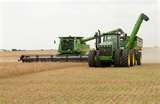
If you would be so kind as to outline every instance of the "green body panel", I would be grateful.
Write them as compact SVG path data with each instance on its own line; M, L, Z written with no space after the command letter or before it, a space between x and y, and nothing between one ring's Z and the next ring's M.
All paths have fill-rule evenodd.
M97 59L103 61L112 61L112 56L96 56L96 60L95 58L96 61Z

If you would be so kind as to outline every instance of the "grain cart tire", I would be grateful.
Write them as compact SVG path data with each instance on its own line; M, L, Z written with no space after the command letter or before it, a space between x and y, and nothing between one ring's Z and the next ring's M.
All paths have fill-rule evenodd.
M135 51L134 50L130 50L130 66L134 66L135 64L135 59L136 61L135 56Z
M91 67L95 67L96 65L95 61L96 51L95 50L91 50L89 53L88 58L88 65Z
M130 51L128 49L124 49L122 52L122 55L120 57L120 66L125 67L129 67L130 65Z
M136 61L137 59L137 65L141 65L141 59L142 55L141 52L138 52L137 57Z
M116 50L114 56L114 65L115 67L119 67L120 65L120 50Z

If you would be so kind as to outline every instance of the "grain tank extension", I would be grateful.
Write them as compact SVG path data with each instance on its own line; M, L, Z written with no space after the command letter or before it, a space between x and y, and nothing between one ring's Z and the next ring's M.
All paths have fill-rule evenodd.
M88 57L88 65L91 67L112 66L110 65L126 67L137 65L141 65L142 49L143 42L142 38L138 37L137 34L140 27L143 21L148 21L149 19L146 15L142 13L138 18L138 19L132 31L130 36L127 36L127 35L123 30L119 28L109 32L105 33L101 33L100 31L96 32L97 37L96 40L96 50L90 50Z

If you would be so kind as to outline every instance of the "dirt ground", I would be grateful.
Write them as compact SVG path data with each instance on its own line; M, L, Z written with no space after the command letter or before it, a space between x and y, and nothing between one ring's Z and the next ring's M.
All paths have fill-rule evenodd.
M60 62L54 63L23 63L17 62L14 60L22 53L0 53L1 60L0 65L0 104L159 104L160 100L160 68L159 57L153 58L149 62L149 56L151 59L151 55L156 55L151 53L148 49L144 55L147 55L143 59L143 66L138 66L127 68L110 67L102 68L89 68L87 63L58 63ZM7 59L12 56L14 59Z

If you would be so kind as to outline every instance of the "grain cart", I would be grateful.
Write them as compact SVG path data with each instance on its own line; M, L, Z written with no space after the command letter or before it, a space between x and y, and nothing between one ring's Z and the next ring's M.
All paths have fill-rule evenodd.
M89 37L84 39L83 37L75 37L69 36L67 37L59 37L60 41L58 50L59 54L55 55L51 54L43 55L21 55L19 61L26 62L40 62L57 61L87 61L88 59L87 53L89 50L89 45L86 44L86 42L92 40L96 38L92 37Z
M141 65L141 59L142 55L141 51L142 49L143 41L139 36L138 38L137 33L141 25L143 20L148 21L149 19L146 15L142 13L139 17L132 31L130 36L126 36L128 35L122 31L124 30L120 29L121 28L105 33L101 33L100 31L96 32L96 50L92 50L89 52L88 59L88 65L91 67L97 67L114 65L115 66L120 66L127 67L136 65Z

